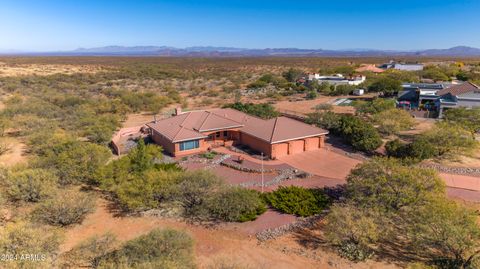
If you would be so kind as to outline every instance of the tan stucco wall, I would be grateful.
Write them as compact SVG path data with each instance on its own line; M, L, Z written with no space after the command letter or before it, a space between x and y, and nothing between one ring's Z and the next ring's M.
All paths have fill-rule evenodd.
M161 135L154 131L153 130L152 136L152 140L157 144L163 147L164 150L170 154L174 156L183 156L202 152L206 151L208 148L208 144L202 139L199 140L199 148L190 150L180 151L180 144L178 143L172 143L167 139Z
M188 150L180 151L180 145L179 143L175 143L175 151L173 155L178 157L179 156L183 156L200 153L207 151L209 146L208 143L205 142L204 139L200 139L199 142L199 148Z
M175 147L173 143L172 143L167 139L161 135L157 132L153 130L152 131L152 140L157 144L163 147L164 150L169 153L173 155L175 151Z
M271 144L268 143L255 137L245 133L241 133L240 136L240 143L244 145L246 145L255 150L262 152L267 156L271 156L271 153L272 149Z

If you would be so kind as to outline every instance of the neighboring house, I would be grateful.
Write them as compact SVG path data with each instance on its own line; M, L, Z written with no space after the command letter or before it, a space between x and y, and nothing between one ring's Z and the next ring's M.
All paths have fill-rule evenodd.
M163 147L167 152L175 156L182 156L190 154L203 152L217 145L244 145L273 159L284 156L317 149L324 146L324 137L328 131L285 117L281 117L265 120L252 116L236 110L228 108L186 112L182 113L178 110L176 116L147 124L150 129L152 140Z
M448 87L452 85L451 83L403 83L402 86L403 90L398 93L398 101L409 101L414 102L419 104L423 104L429 102L435 102L438 98L437 92Z
M366 72L381 73L385 71L386 70L377 67L373 64L362 64L361 66L354 70L357 72Z
M444 112L449 109L454 108L462 107L469 108L480 107L480 88L476 85L470 82L466 82L459 85L455 85L437 92L438 97L436 103L438 113L438 117L442 117Z
M362 83L366 80L366 76L358 76L344 77L343 75L339 74L332 76L321 76L320 74L314 73L312 74L308 74L308 78L307 76L308 81L311 81L316 80L320 83L324 83L325 82L332 85L358 85Z
M423 70L424 66L423 64L417 63L403 63L392 61L388 62L390 63L386 63L379 66L379 68L384 69L393 69L407 71L419 71Z

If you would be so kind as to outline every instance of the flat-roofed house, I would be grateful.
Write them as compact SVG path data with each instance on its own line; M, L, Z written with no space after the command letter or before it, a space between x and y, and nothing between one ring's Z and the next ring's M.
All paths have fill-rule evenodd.
M273 159L284 156L317 149L324 146L324 138L328 131L321 129L287 117L278 117L266 120L255 117L233 109L218 109L195 111L180 113L170 118L147 124L150 129L152 140L163 147L165 151L175 156L182 156L206 151L216 145L244 145Z
M384 69L393 69L405 71L419 71L423 70L424 66L423 64L419 63L414 63L396 62L392 60L387 63L385 63L379 66L379 68Z
M344 77L342 74L339 74L331 76L323 76L316 73L312 73L314 74L308 74L307 78L309 82L310 81L316 80L320 83L327 83L331 85L358 85L362 83L366 80L366 76L360 75Z

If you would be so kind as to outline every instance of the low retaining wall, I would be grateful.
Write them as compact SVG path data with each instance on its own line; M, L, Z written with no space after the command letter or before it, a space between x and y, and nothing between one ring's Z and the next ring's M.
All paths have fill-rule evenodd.
M324 210L323 212L318 215L300 219L292 223L280 226L276 228L270 228L256 234L256 238L261 242L277 238L286 234L294 231L298 229L308 228L312 227L322 218L328 213L328 210Z
M437 164L433 164L429 163L427 164L420 164L419 166L423 168L428 168L433 169L439 172L444 173L451 174L466 175L480 178L480 168L457 167L450 167L444 166Z

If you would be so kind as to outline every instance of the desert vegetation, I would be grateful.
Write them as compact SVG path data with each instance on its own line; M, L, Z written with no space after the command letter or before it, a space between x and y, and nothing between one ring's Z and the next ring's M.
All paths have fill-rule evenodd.
M402 254L401 259L444 268L475 268L478 262L479 234L475 212L445 197L445 187L435 172L408 165L430 158L453 158L476 149L475 132L479 131L478 110L448 110L444 119L430 130L408 137L401 134L415 126L412 119L388 98L398 89L399 82L415 82L423 79L440 80L458 79L480 83L478 60L465 60L463 66L453 62L433 65L420 72L388 71L378 75L366 73L367 79L362 88L381 97L354 102L355 115L335 114L330 104L319 105L314 113L307 115L307 122L329 130L332 137L339 137L354 149L373 155L386 139L386 152L390 159L374 159L356 168L348 178L344 195L339 200L328 197L323 190L294 187L283 187L264 195L256 191L226 184L220 176L204 170L186 171L178 165L166 163L159 147L139 141L137 147L125 156L114 158L108 145L112 136L129 114L141 112L160 115L177 106L190 109L227 106L265 119L279 115L272 104L279 100L293 101L350 94L354 87L333 87L323 84L303 85L297 81L307 72L351 75L360 63L379 63L388 59L268 58L209 59L143 58L95 58L47 57L25 58L3 58L6 67L43 67L43 71L9 73L4 71L0 77L1 104L0 119L0 137L11 138L25 145L26 163L1 168L0 174L0 250L12 255L30 252L46 254L41 267L140 268L192 268L196 267L193 238L186 232L170 229L153 231L137 238L121 241L108 234L88 239L66 252L60 249L65 233L81 225L96 209L96 202L99 196L105 197L126 216L156 209L187 221L202 223L245 222L254 220L268 209L303 217L325 213L324 230L328 245L343 257L358 261ZM76 65L78 69L46 71L52 65ZM12 146L0 139L0 154L6 156ZM29 261L18 264L8 264L22 269L33 266ZM214 159L215 155L205 155L203 159Z
M474 211L446 198L444 184L434 171L420 168L414 168L394 159L374 159L356 168L347 179L345 200L335 204L326 220L326 235L329 241L338 248L340 255L352 260L364 260L372 257L375 253L392 251L392 255L404 254L409 259L423 261L440 268L475 268L478 264L478 250L480 246L480 229L477 224L477 217Z

